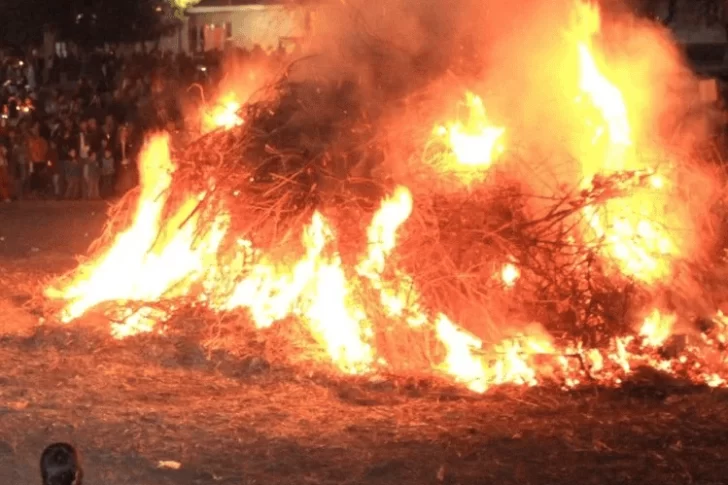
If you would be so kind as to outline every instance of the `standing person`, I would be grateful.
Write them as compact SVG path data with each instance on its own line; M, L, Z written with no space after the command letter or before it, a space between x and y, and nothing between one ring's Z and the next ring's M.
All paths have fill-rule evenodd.
M116 89L113 94L113 98L109 107L110 114L116 121L120 122L124 121L127 117L128 102L125 98L125 92L121 89Z
M91 100L89 104L86 108L84 114L88 122L90 128L92 132L97 131L98 127L98 120L102 119L104 115L104 110L101 104L100 96L94 95Z
M11 194L9 168L8 151L4 144L0 144L0 200L7 203L11 201Z
M65 165L66 173L66 181L67 179L65 198L71 200L76 200L80 198L81 194L82 167L75 148L73 147L68 151L67 162Z
M132 188L134 175L130 160L132 148L130 137L129 128L127 124L125 124L120 127L118 139L119 157L120 163L116 188L117 188L116 193L122 195Z
M89 197L86 191L89 185L88 180L88 171L87 160L91 151L87 121L82 120L79 124L79 137L78 156L82 170L83 183L81 187L82 191L82 196L85 198Z
M59 95L58 90L54 89L49 93L44 105L44 111L46 115L51 116L55 116L59 115Z
M90 151L96 152L100 156L102 149L101 143L104 136L103 132L96 119L92 117L88 119L86 124L87 128L87 136L86 136Z
M102 197L112 197L115 191L114 188L115 160L111 149L108 145L104 147L103 157L101 161L101 165Z
M10 163L14 177L15 186L14 189L16 200L22 200L26 194L28 173L29 169L29 164L27 152L27 146L22 136L15 133L17 132L11 132L11 156Z
M64 180L64 171L59 148L56 142L51 141L50 144L48 163L52 181L53 193L54 197L60 200L62 193L62 187Z
M46 175L46 171L48 160L48 152L49 146L47 141L40 135L40 125L36 122L32 127L28 140L27 146L31 164L31 182L31 190L34 194L38 195L45 191L47 187Z
M86 195L88 199L93 200L100 198L99 187L101 171L98 159L97 152L91 151L85 165L87 168L87 175L86 182L88 185L86 191Z
M78 140L73 136L72 127L65 125L57 142L57 147L59 159L61 174L64 181L63 185L67 185L68 181L68 167L69 153L71 149L75 150L78 145ZM65 194L65 188L63 188L61 194Z
M111 115L107 115L101 129L102 139L103 140L105 139L109 147L114 147L117 143L116 136L118 132L115 121Z
M36 71L32 57L28 63L26 69L26 73L25 71L26 76L28 89L32 92L36 91L37 86L36 79Z

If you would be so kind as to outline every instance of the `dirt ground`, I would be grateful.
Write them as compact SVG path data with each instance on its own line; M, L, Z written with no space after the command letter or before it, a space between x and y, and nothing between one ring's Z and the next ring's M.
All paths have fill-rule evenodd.
M30 301L50 275L73 267L75 259L99 233L104 220L105 204L38 202L0 206L0 453L0 483L9 485L39 483L38 459L43 446L58 439L76 443L83 455L87 484L121 485L208 484L518 484L728 484L728 392L664 383L647 383L620 390L594 389L566 392L555 389L499 389L482 396L428 382L388 378L349 380L308 373L303 370L209 358L192 341L148 336L116 342L105 333L78 325L62 327L39 324L40 314ZM177 470L158 466L164 460L180 462Z

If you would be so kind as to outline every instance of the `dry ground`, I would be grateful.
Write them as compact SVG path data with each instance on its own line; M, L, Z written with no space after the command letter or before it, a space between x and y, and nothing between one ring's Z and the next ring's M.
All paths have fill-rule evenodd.
M517 484L728 484L728 393L666 384L634 386L628 390L593 389L569 393L553 389L501 389L481 397L425 382L380 379L353 381L307 374L300 369L251 365L247 362L205 357L195 342L151 336L117 343L104 334L78 325L69 327L39 326L39 315L27 301L40 290L42 278L74 266L73 254L82 253L99 231L104 220L104 204L36 202L0 207L0 315L0 484L14 485L38 483L37 460L44 445L54 440L71 440L83 451L88 484L120 485L207 484ZM179 470L157 468L159 460L173 460L183 464Z

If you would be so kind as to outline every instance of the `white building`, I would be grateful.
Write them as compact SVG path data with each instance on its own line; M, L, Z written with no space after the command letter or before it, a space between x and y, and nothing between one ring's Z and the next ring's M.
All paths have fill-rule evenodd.
M176 53L182 52L190 54L233 46L250 49L257 45L266 50L277 49L281 43L287 48L301 38L310 27L311 7L317 0L299 0L296 4L283 0L202 0L185 11L179 22L179 28L171 34L155 41L148 41L146 46L135 44L116 46L120 51L127 52L149 50L155 47ZM54 31L48 30L45 35L43 49L44 55L49 58L56 54L63 57L75 47L57 37ZM164 14L173 15L171 8L166 8Z
M177 48L170 49L192 53L224 48L229 45L249 49L257 45L266 50L276 49L282 44L285 48L302 37L310 26L310 10L303 4L294 4L275 1L226 0L204 0L186 10L184 20L176 39ZM163 47L172 48L175 43L173 39L165 39Z

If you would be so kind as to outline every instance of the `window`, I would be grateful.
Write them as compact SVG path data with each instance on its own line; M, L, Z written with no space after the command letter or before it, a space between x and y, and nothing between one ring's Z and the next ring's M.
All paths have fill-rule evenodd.
M226 39L231 39L233 36L232 22L225 22L225 25Z

